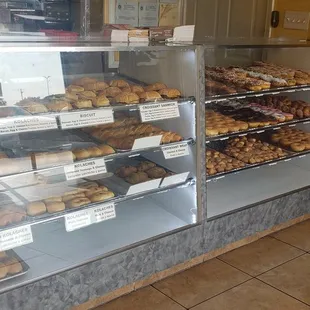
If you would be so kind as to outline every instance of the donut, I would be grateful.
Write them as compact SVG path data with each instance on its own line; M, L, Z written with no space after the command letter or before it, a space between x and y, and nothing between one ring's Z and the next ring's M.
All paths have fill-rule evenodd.
M290 146L293 151L297 152L301 152L305 150L306 148L305 144L303 143L292 143Z
M99 192L89 197L92 203L93 202L97 202L104 201L110 198L113 198L115 196L113 192L109 191L101 191L103 192Z
M52 213L59 212L65 210L65 204L62 202L49 202L51 203L46 203L46 206L48 213Z
M87 198L85 197L81 198L76 198L71 200L67 203L67 207L70 208L77 208L88 204L92 202Z

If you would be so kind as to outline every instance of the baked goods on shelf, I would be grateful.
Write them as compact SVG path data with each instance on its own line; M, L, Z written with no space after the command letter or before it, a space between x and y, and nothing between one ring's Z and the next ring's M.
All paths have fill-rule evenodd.
M44 113L48 112L48 108L43 104L40 102L40 98L32 97L28 97L30 98L26 98L16 103L17 106L21 107L27 111L32 114Z
M224 153L231 157L235 158L245 163L250 164L256 164L278 159L285 157L288 154L284 150L278 147L262 141L255 137L249 136L243 136L245 137L230 138L227 143L227 145L224 149Z
M5 279L3 278L7 277L21 273L23 271L23 267L20 261L15 257L14 256L13 252L10 253L5 251L1 251L0 254L0 279Z
M140 98L139 97L136 93L128 92L121 92L121 93L117 95L114 99L116 103L127 104L136 104L140 102Z
M0 227L4 227L9 225L11 224L18 223L22 222L25 218L26 217L26 213L24 209L23 208L13 204L9 204L9 205L2 206L0 210Z
M291 114L297 119L309 118L310 116L310 104L304 101L300 100L290 100L288 97L284 96L265 96L261 98L257 98L253 99L253 102L255 102L261 105L269 107L278 109L285 113L289 113Z
M124 80L120 80L122 79L118 80L113 80L110 82L110 86L113 87L117 87L122 88L129 87L129 83Z
M212 110L207 110L205 114L206 116L206 135L209 136L216 136L220 134L225 134L235 132L237 132L241 130L247 130L249 126L247 122L240 121L236 121L232 118L224 115L218 112L216 112Z
M73 163L74 159L73 153L70 151L62 151L60 152L47 152L37 153L35 152L31 154L31 158L32 164L35 169L40 169L47 168L55 166L59 166L67 164Z
M144 102L153 101L161 100L162 98L160 94L156 91L148 91L146 92L142 92L138 94L140 99L140 102Z
M301 152L310 150L310 134L298 129L288 127L284 127L280 129L275 133L271 135L271 141L276 144L277 144L286 149L296 152Z
M73 109L71 103L65 100L54 100L46 104L46 106L49 112L60 112L69 111Z
M47 211L45 203L41 201L37 201L39 202L33 202L28 204L27 207L27 214L31 216L35 216L43 214Z
M157 82L157 83L152 84L145 87L144 88L146 92L151 91L159 91L163 89L167 88L167 86L165 84Z
M156 165L155 163L147 161L142 161L136 166L131 165L127 166L123 166L117 169L115 173L117 176L123 179L128 183L132 184L132 185L141 183L155 179L163 178L169 175L171 175L171 173L167 171L163 168Z
M164 88L158 91L159 93L162 97L162 98L169 99L175 99L180 98L181 94L179 90L174 88Z
M227 172L245 167L245 163L242 162L236 159L231 158L226 155L221 153L217 151L207 149L206 154L206 165L207 175L215 175L219 173Z
M115 153L115 151L111 146L104 144L102 145L98 145L98 146L80 149L76 149L72 151L72 152L74 156L74 160L82 160L94 157L99 157L109 155Z

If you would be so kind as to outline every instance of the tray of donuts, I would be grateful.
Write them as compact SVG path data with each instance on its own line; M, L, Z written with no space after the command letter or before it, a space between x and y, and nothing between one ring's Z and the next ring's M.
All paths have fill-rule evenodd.
M298 153L309 152L310 150L310 133L302 130L295 127L294 128L287 126L279 128L280 129L271 133L266 133L265 137L266 141L271 141L269 142L284 149L290 152Z
M60 215L80 209L98 204L107 202L121 196L121 193L113 187L113 184L107 179L101 180L85 181L76 185L69 191L63 191L59 196L49 197L39 200L28 202L25 206L27 215L30 220L41 219L55 215Z
M248 165L254 166L279 160L284 158L290 155L291 153L278 146L269 143L263 135L256 135L254 134L241 137L233 137L223 141L213 141L208 144L209 147L230 157L238 160Z
M159 188L163 180L167 177L175 175L175 173L155 163L148 160L141 156L136 157L124 159L118 161L114 163L114 176L109 179L115 183L114 188L120 191L125 195L131 193L130 187L138 185L140 187L138 191L140 192Z
M0 282L4 281L23 275L27 273L30 268L28 264L19 257L15 251L11 250L6 250L8 251L0 251Z

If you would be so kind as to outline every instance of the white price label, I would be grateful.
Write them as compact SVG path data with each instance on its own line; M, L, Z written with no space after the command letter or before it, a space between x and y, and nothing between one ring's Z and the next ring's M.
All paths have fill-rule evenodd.
M19 133L33 131L40 131L54 129L58 129L57 123L55 117L31 116L25 116L23 117L4 118L0 119L0 135L3 134Z
M162 135L157 135L159 136L154 136L137 139L136 139L132 148L132 150L144 149L145 148L156 147L160 146Z
M30 225L27 225L23 226L6 230L0 232L0 251L4 251L7 250L24 245L28 244L33 242L32 230Z
M131 195L147 191L151 190L156 189L159 187L161 180L162 179L157 179L153 180L145 182L130 186L126 195Z
M169 146L163 146L162 149L165 159L177 158L178 157L188 156L189 154L189 148L187 143L181 143L181 144Z
M114 203L108 203L110 204L106 204L93 208L92 211L94 215L94 222L97 223L117 217L116 216L115 207Z
M189 172L185 172L185 173L176 174L171 176L165 177L160 187L164 187L173 185L178 184L184 183L187 179L188 178Z
M90 210L82 210L84 211L80 211L65 215L65 227L67 232L69 232L88 226L92 224L91 217L91 213L88 211Z
M180 117L179 107L178 106L178 102L175 101L171 102L158 103L141 105L139 108L140 108L140 114L142 122L148 122L158 120L168 119Z
M65 175L67 180L72 180L91 176L106 173L107 171L104 159L100 158L101 159L96 159L84 161L79 163L77 163L70 165L64 166Z
M112 109L104 109L100 110L93 110L81 112L68 113L60 115L60 119L61 127L62 129L77 128L85 127L103 124L112 123L114 122L114 118L113 111Z

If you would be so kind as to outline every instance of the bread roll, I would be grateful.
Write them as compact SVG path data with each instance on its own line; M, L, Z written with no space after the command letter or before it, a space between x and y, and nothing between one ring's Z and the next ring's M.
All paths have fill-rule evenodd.
M71 200L67 202L67 207L70 208L77 208L88 204L92 202L87 198L85 197L81 198L76 198Z
M27 207L27 214L31 216L35 216L43 214L46 212L46 207L44 203L40 201L36 201L38 202L33 202L28 204Z
M89 153L87 149L79 149L77 150L73 150L73 154L75 155L76 159L77 160L81 160L86 159L91 157L90 151Z
M65 204L62 202L48 202L50 203L46 203L46 206L48 213L54 213L59 212L65 210Z
M103 156L111 154L114 154L115 152L115 151L111 146L103 144L104 145L98 145L98 147L101 151Z
M44 203L47 204L57 202L62 202L62 197L49 197L51 198L44 199Z

